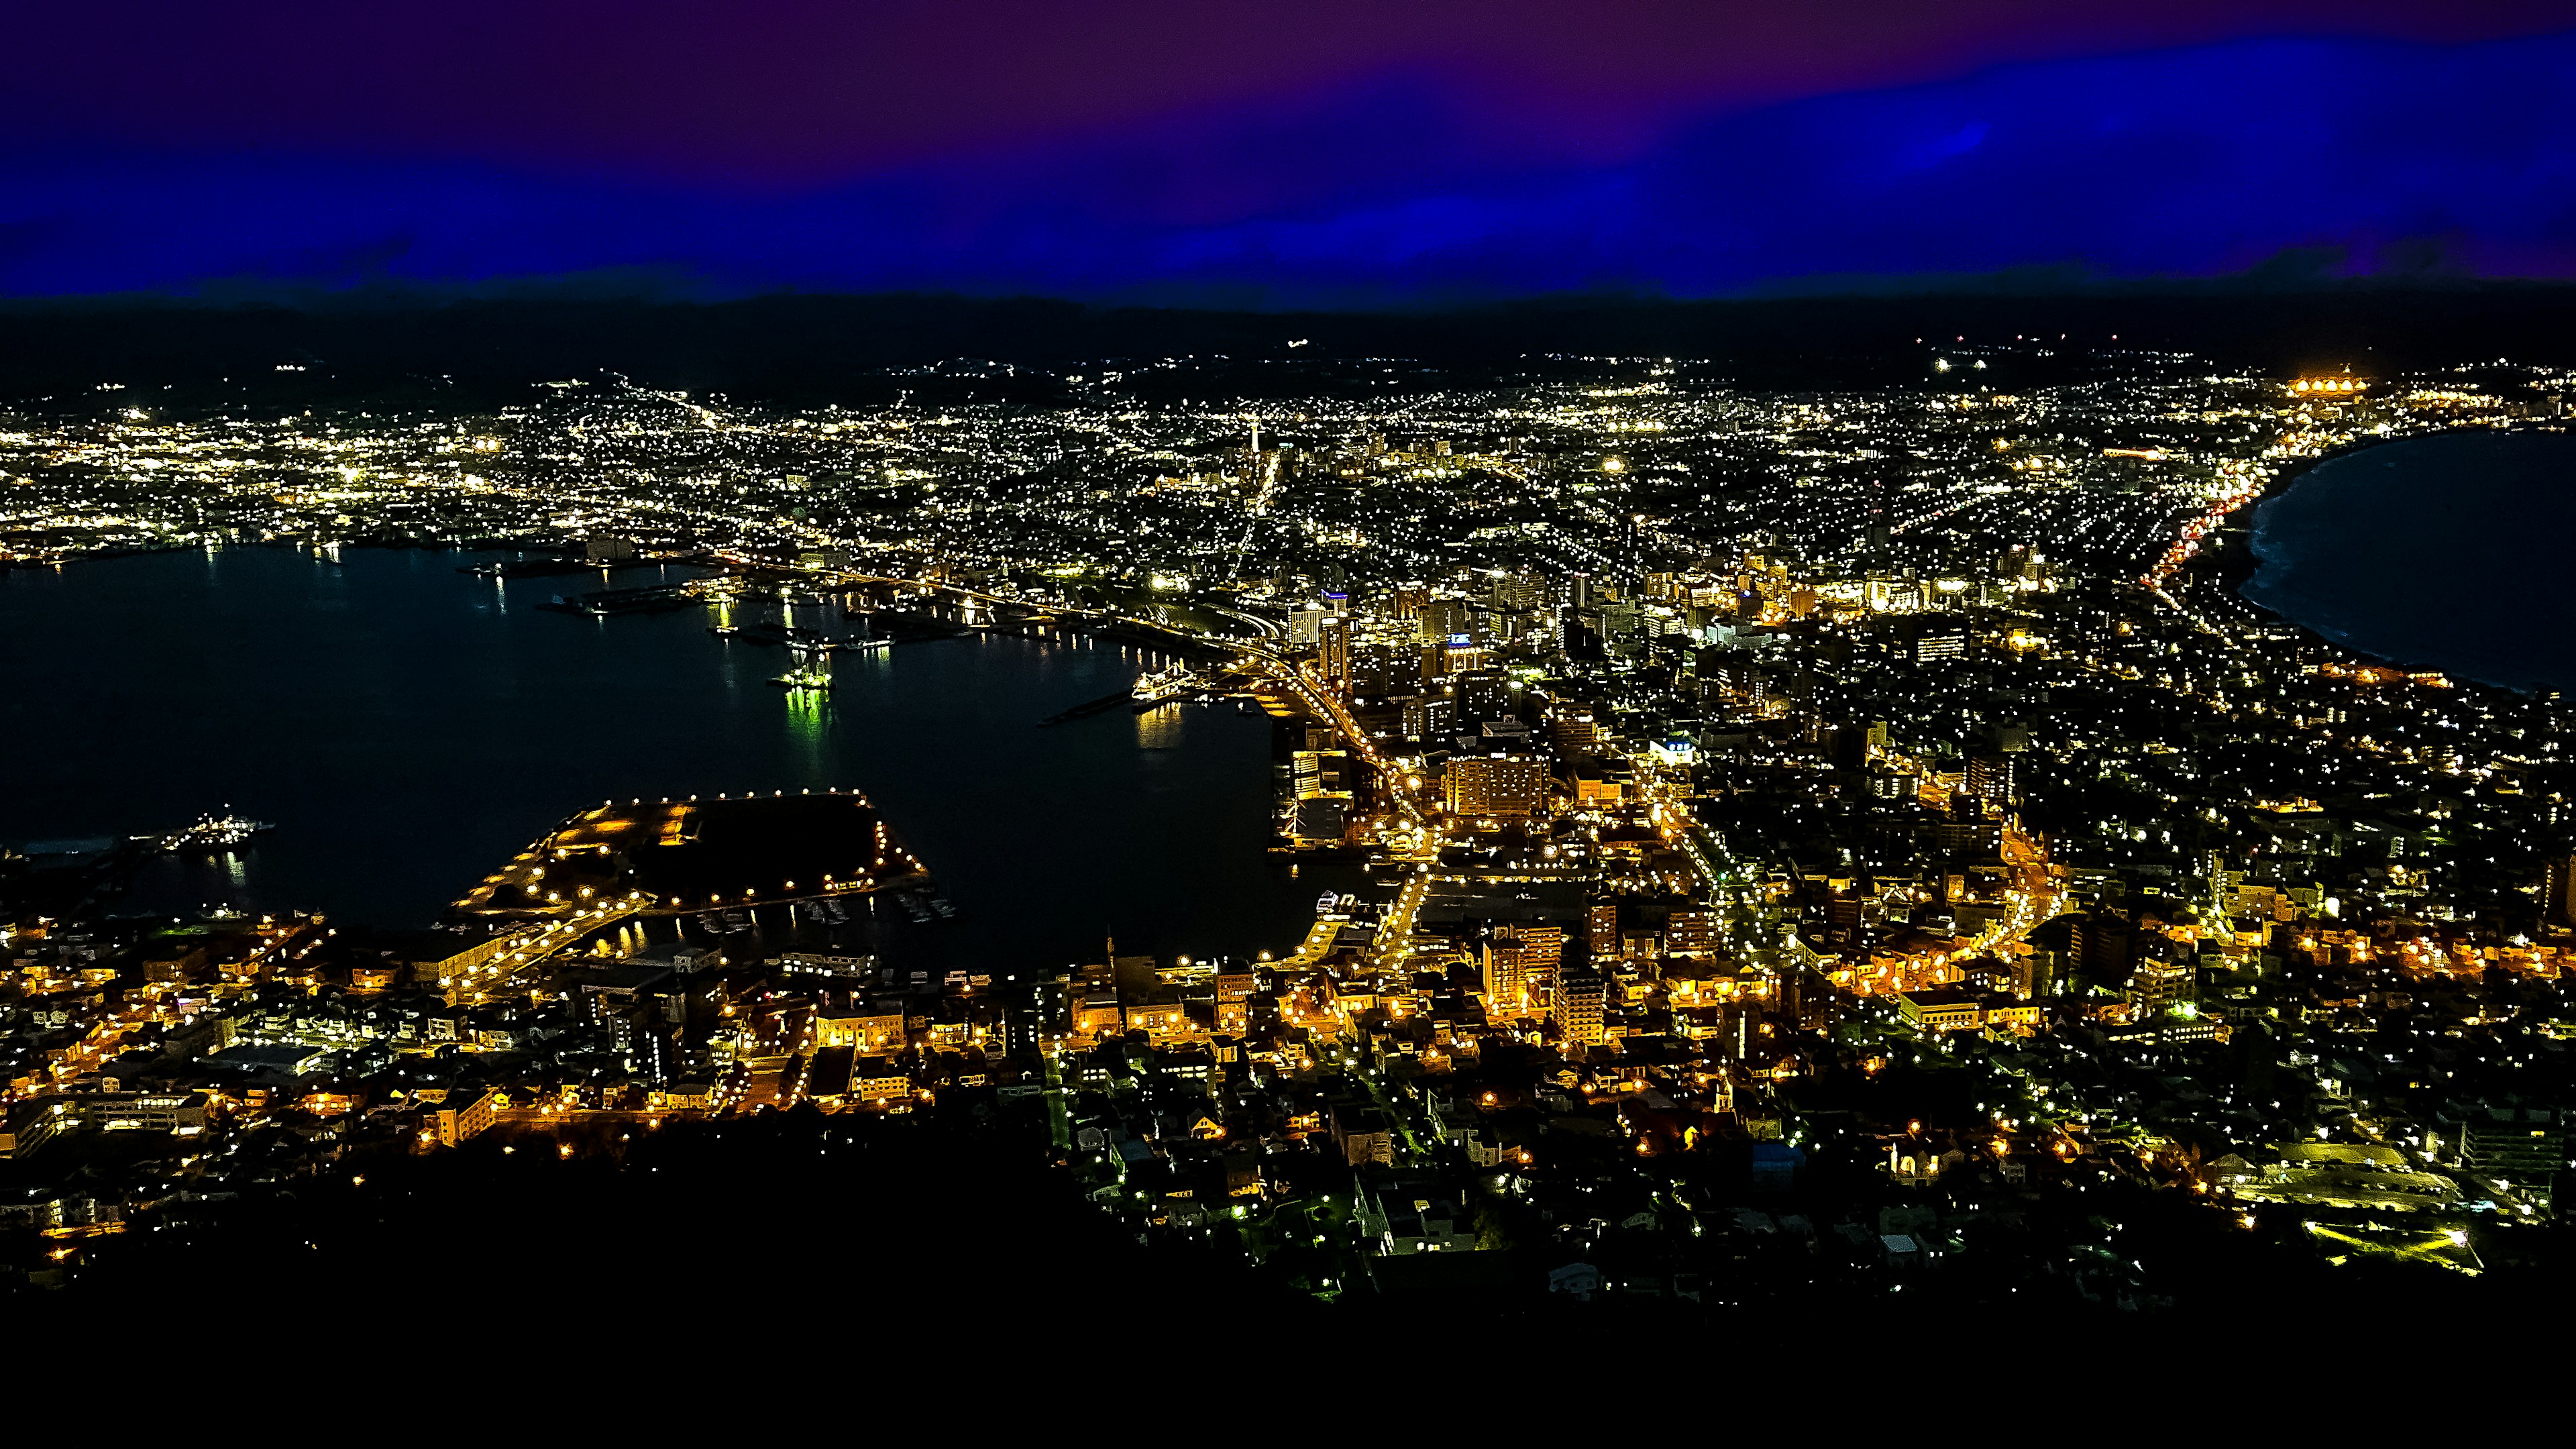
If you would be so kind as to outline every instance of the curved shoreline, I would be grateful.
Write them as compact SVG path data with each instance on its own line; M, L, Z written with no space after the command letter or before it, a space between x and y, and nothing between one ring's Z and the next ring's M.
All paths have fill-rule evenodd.
M2213 582L2253 609L2298 630L2313 641L2327 645L2354 657L2414 673L2436 672L2458 682L2526 697L2555 689L2544 683L2511 683L2478 676L2456 666L2371 649L2286 613L2248 592L2246 587L2262 570L2264 562L2254 543L2261 530L2261 512L2282 499L2323 465L2388 447L2449 437L2498 437L2567 430L2526 427L2449 427L2341 446L2285 469L2230 518L2251 509L2257 516L2245 525L2223 531L2242 535L2242 547L2226 549L2213 561Z
M905 846L929 860L966 919L928 946L1056 963L1108 931L1142 951L1246 955L1296 940L1312 922L1317 877L1298 880L1269 862L1271 722L1222 710L1175 711L1155 738L1124 722L1046 733L1031 722L1068 702L1128 685L1134 668L1106 638L1090 649L1007 635L904 653L902 666L854 669L828 710L798 716L762 684L774 660L725 647L684 614L588 625L560 615L490 607L492 591L422 551L350 550L336 569L296 549L241 547L212 568L196 550L162 550L0 584L0 630L23 643L29 671L75 682L1 721L0 743L49 765L11 794L1 835L64 838L156 825L171 800L191 811L229 801L283 827L236 876L202 868L155 873L148 910L191 911L210 899L317 911L392 928L428 924L459 892L583 800L858 785L898 823ZM229 688L243 700L175 738L145 706L173 689L218 698ZM1119 889L1130 872L1173 882L1168 893ZM283 660L295 690L243 686L270 681Z
M2434 431L2346 444L2296 463L2275 475L2254 497L2228 514L2229 523L2218 531L2224 535L2240 535L2244 546L2220 551L2203 551L2213 568L2213 581L2260 610L2315 635L2318 631L2267 606L2243 593L2243 585L2261 569L2253 547L2262 510L2281 498L2316 469L2336 461L2384 447L2458 433L2497 431L2488 429L2447 428ZM2240 526L2232 520L2250 515L2252 520ZM2211 559L2211 552L2222 552L2223 556Z

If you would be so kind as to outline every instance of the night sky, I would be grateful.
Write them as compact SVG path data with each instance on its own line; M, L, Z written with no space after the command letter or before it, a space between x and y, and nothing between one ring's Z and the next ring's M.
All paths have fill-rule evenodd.
M920 289L1260 305L1422 303L1583 289L1688 296L1914 288L2014 268L2072 277L2410 274L2576 277L2576 0L2074 6L2050 0L1826 0L1822 3L1309 0L1265 6L1198 0L895 0L885 3L474 0L175 4L108 1L14 15L11 78L0 107L0 293L27 296L154 289L242 294L387 281L485 284L530 278L685 294Z

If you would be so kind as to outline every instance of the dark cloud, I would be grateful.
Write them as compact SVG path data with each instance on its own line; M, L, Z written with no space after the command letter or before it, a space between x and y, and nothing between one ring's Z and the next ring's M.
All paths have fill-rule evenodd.
M1382 304L1585 290L1699 296L1814 289L1824 279L1963 276L2203 277L2324 255L2318 276L2571 276L2576 256L2576 33L2449 46L2366 40L2261 40L2007 65L1932 83L1705 111L1603 161L1529 150L1495 125L1490 100L1445 71L1400 68L1340 81L1291 104L1256 98L875 171L856 181L749 188L464 161L264 149L174 150L23 142L8 164L16 185L0 199L0 289L18 296L188 287L227 277L326 281L349 277L468 284L531 275L685 276L712 294L780 287L839 290L937 289L1095 298Z

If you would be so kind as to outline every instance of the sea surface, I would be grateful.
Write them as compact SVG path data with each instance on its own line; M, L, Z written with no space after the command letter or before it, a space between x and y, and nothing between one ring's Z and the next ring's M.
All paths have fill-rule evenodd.
M829 703L806 705L766 682L789 667L784 651L711 635L705 610L600 619L536 609L555 594L599 587L592 575L499 582L459 572L473 555L348 549L338 562L276 547L120 557L0 576L0 837L11 844L156 832L226 808L278 826L231 857L154 864L123 910L191 912L210 902L265 912L297 907L387 928L425 925L493 867L573 811L610 799L846 787L864 790L962 910L957 922L891 931L949 968L996 969L1095 959L1112 934L1121 952L1211 955L1289 950L1312 922L1317 894L1354 876L1267 864L1271 724L1228 703L1135 714L1125 707L1042 730L1038 718L1126 687L1147 661L1120 646L976 636L839 656ZM648 568L618 570L619 587L664 577Z
M2401 665L2520 690L2576 690L2576 575L2569 567L2569 540L2576 537L2576 435L2480 431L2434 435L2372 447L2323 462L2256 510L2251 545L2259 564L2241 589L2245 597L2354 650Z

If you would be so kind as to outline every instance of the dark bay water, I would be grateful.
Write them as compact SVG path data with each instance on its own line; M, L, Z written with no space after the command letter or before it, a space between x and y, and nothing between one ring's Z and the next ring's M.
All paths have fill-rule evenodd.
M225 805L280 827L231 860L156 865L136 891L136 906L178 911L216 900L260 910L298 907L385 926L424 924L488 870L572 810L612 798L848 786L867 791L965 912L962 920L921 933L949 963L1005 968L1093 958L1113 931L1121 950L1209 954L1289 948L1308 926L1322 881L1266 864L1270 726L1227 705L1133 715L1124 708L1041 731L1037 718L1124 687L1140 664L1120 649L983 637L905 645L878 657L841 656L829 705L805 708L766 682L788 665L783 651L710 636L702 610L598 620L533 607L584 579L499 582L459 574L457 554L352 550L337 564L282 549L239 548L88 561L57 572L0 573L0 842L96 837L171 828ZM654 570L627 570L618 584L651 583Z
M2322 463L2256 511L2252 548L2260 564L2242 589L2247 598L2358 651L2397 663L2518 689L2576 689L2576 630L2572 630L2567 540L2576 534L2576 437L2554 432L2440 434L2371 448Z

